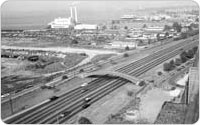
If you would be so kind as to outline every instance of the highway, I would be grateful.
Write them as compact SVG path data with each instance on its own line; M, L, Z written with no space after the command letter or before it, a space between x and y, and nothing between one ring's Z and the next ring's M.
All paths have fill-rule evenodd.
M56 86L65 82L66 82L71 79L76 75L80 73L80 69L84 69L84 72L91 72L96 70L100 68L96 65L101 65L108 64L110 63L110 60L117 61L122 59L123 57L123 55L119 55L121 56L116 56L109 58L110 59L105 61L99 62L97 62L95 66L94 64L90 63L88 63L81 66L75 67L73 67L69 69L62 71L57 72L50 75L55 75L60 76L57 78L61 80L57 82L54 82L56 80L52 80L54 81L50 83L45 84L47 85L51 85L51 84ZM37 85L35 86L30 88L23 91L19 93L16 93L12 95L12 99L15 99L19 97L34 91L42 87L40 86L42 85ZM167 47L170 42L168 42L172 40L173 39L169 39L166 41L161 45L160 44L156 46L149 48L146 49L140 52L141 53L152 53L152 48L154 48L154 50L158 50L160 51L163 47ZM133 68L129 68L132 69L134 68L130 65L132 65L132 62L131 64L116 70L120 72L121 69L123 70L123 69L127 67L131 67ZM126 60L133 57L131 56L135 53L131 51L127 53L130 55L130 56L126 58ZM4 103L10 100L9 99L9 98L2 98L2 102L0 103ZM64 74L68 76L68 79L64 80L62 80L62 75ZM196 38L196 36L186 39L189 40L193 40L191 39ZM183 42L181 41L175 41L178 42ZM46 75L48 76L51 74ZM144 58L143 60L145 60ZM140 61L142 61L141 59Z
M91 104L95 102L106 95L123 85L129 82L128 81L120 78L104 77L102 77L90 82L88 87L89 91L82 92L80 87L77 88L71 91L66 93L56 100L52 101L45 105L35 108L33 111L24 113L18 116L6 120L2 120L7 123L18 124L33 124L35 123L40 124L47 123L51 124L57 122L57 118L60 114L64 112L68 111L72 112L64 118L60 118L59 123L64 123L70 118L79 112L83 110L82 106L86 97L90 97L92 99L89 103ZM196 46L198 45L198 41L193 42L189 42L186 40L182 43L180 43L172 47L167 48L159 51L142 59L129 64L119 69L117 69L117 71L129 74L137 77L152 68L173 57L179 54L184 50L190 49L191 47Z

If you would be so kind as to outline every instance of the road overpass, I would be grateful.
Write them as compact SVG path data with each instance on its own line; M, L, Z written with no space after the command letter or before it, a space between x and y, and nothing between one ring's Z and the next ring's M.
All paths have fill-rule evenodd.
M124 73L114 71L102 70L104 71L99 71L88 73L83 73L79 75L79 76L83 78L95 76L106 76L119 77L129 81L132 83L138 84L137 83L141 80L135 77Z

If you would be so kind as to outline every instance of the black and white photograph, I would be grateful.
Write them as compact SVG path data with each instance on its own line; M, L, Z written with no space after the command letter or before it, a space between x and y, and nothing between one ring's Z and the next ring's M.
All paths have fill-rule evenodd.
M1 117L2 124L115 124L198 124L199 116L199 4L193 0L78 0L7 0L1 4Z

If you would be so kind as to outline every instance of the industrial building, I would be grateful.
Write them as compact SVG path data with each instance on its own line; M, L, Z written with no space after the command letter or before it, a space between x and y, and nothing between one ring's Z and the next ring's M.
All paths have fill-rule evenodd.
M76 30L93 30L98 29L98 26L97 25L89 24L82 24L78 23L77 8L75 7L70 7L70 17L66 18L61 18L61 17L53 19L55 20L53 21L48 24L50 27L51 28L55 29L64 28L74 28Z
M78 20L77 19L77 12L76 7L70 7L70 15L71 13L70 17L66 18L61 18L61 17L53 19L55 20L51 22L47 25L50 25L51 28L67 28L72 27L76 24Z

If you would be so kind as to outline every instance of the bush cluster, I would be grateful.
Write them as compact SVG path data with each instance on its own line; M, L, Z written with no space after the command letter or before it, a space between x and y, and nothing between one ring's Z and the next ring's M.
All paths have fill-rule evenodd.
M187 51L183 51L180 55L180 58L176 58L174 62L174 60L172 60L168 63L164 63L163 67L164 71L170 71L174 69L176 68L174 67L181 65L181 64L186 62L188 60L194 57L194 56L197 51L198 47L196 46L191 49Z

